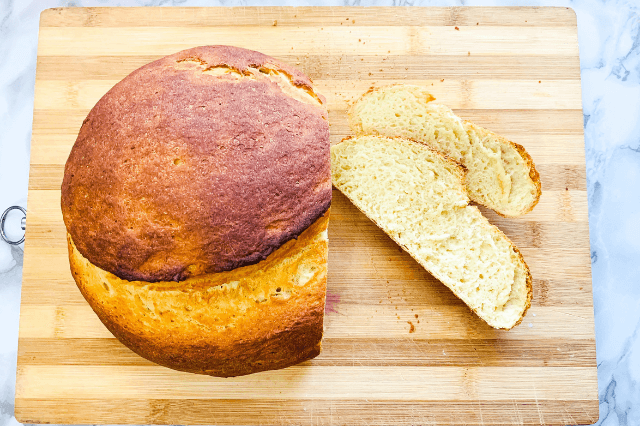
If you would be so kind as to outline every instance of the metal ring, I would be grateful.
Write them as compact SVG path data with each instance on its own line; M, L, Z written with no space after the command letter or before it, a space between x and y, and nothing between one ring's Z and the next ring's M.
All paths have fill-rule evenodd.
M23 235L21 239L16 241L9 240L4 231L4 227L7 215L10 211L15 210L21 210L25 216L21 221L21 227L24 231L25 227L26 211L23 207L19 206L11 206L5 210L0 218L0 237L7 243L13 245L19 245L25 241L25 236Z

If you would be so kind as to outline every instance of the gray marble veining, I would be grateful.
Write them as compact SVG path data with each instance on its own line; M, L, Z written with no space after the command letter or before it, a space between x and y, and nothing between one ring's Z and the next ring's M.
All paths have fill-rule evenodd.
M590 0L563 1L541 0L532 1L474 0L413 1L405 0L381 1L352 0L313 1L270 1L268 5L391 5L436 6L517 5L570 6L576 11L578 18L588 184L591 249L596 328L600 407L599 425L640 426L640 37L640 2L619 0L604 1ZM28 172L39 13L46 8L61 6L211 6L264 5L268 3L237 0L199 1L194 0L112 1L0 0L0 211L13 204L26 205ZM0 426L18 424L13 415L18 321L23 247L12 247L0 242Z

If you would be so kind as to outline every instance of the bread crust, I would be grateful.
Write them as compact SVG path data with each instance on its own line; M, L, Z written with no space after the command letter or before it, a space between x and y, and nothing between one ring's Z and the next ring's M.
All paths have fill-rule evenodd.
M500 234L506 239L517 258L517 262L525 275L527 292L526 301L522 312L518 320L509 327L499 327L489 324L492 328L509 330L521 323L531 305L533 293L531 272L522 255L518 249L504 233L497 226L488 223L492 232ZM466 168L455 160L425 144L408 138L395 137L377 136L381 138L395 140L406 140L418 144L427 149L457 170L456 175L460 180L466 194ZM404 250L419 264L433 276L446 286L449 287L444 280L426 266L424 262L419 259L404 245L393 236L385 232L386 235L390 238ZM345 192L341 191L353 204L360 211L380 229L384 229L377 221L360 208L354 200ZM357 138L359 136L349 136L342 139L339 144L351 139ZM465 304L473 313L482 318L477 311ZM481 214L479 210L476 206L468 206L477 210ZM341 188L335 187L339 190Z
M143 66L114 86L95 106L84 121L65 167L61 204L65 224L79 252L95 265L125 280L153 282L182 280L200 275L231 270L260 262L288 241L295 238L327 211L331 200L329 132L324 98L313 91L311 80L295 69L259 52L227 46L205 46L179 52Z
M528 175L535 188L536 193L534 200L527 206L515 214L510 215L494 209L488 205L487 207L492 209L499 215L503 217L510 218L518 217L531 211L538 203L542 193L540 176L531 157L523 146L507 139L504 137L493 132L491 132L497 140L498 138L501 143L509 145L515 149L526 164L528 168ZM462 122L475 128L479 126L467 120Z
M527 294L525 306L523 311L519 319L513 326L509 328L505 328L507 331L518 325L522 322L528 310L531 306L533 295L532 280L532 276L530 270L523 257L520 251L516 246L512 244L513 249L519 258L520 262L522 263L523 267L526 272L526 280ZM500 229L496 227L496 229L502 233Z
M93 264L76 249L72 237L68 234L68 246L72 274L81 292L103 323L122 343L141 356L154 362L177 370L223 377L236 376L285 367L313 358L320 353L325 302L328 246L327 229L329 215L328 211L297 238L286 243L260 263L229 271L190 278L180 283L170 281L153 283L123 280Z

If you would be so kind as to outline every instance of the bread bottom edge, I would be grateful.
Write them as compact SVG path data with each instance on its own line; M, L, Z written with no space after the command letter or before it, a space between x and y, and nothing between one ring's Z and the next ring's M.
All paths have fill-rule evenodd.
M163 282L155 283L123 280L91 263L78 252L71 238L67 234L71 272L82 294L107 329L122 343L138 355L160 365L179 371L222 377L232 377L268 370L281 369L316 357L321 350L326 289L328 246L327 230L329 215L329 210L295 240L289 241L260 263L225 272L194 277L180 282Z

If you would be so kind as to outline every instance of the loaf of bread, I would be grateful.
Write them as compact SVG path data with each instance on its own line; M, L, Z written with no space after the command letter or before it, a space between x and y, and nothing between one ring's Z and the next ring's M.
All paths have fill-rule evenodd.
M355 205L436 278L448 287L482 319L494 328L509 329L520 323L531 302L532 295L531 274L521 254L505 235L485 218L475 206L470 206L464 181L466 172L457 163L423 144L401 138L389 138L378 136L361 136L346 139L331 148L332 183L352 201Z
M331 192L328 120L323 97L315 92L308 77L293 68L261 53L228 46L207 46L183 51L143 66L114 86L95 106L84 121L65 167L61 205L67 233L71 270L77 286L107 328L123 343L148 360L179 370L218 376L233 376L290 366L318 355L322 339L328 251L327 230Z
M532 160L523 147L468 121L464 122L448 107L432 102L436 99L424 88L411 85L393 85L370 90L352 105L348 113L351 130L357 135L373 134L391 137L404 137L426 144L459 162L467 168L467 189L470 199L489 208L506 217L515 217L527 213L535 207L541 194L540 179Z

